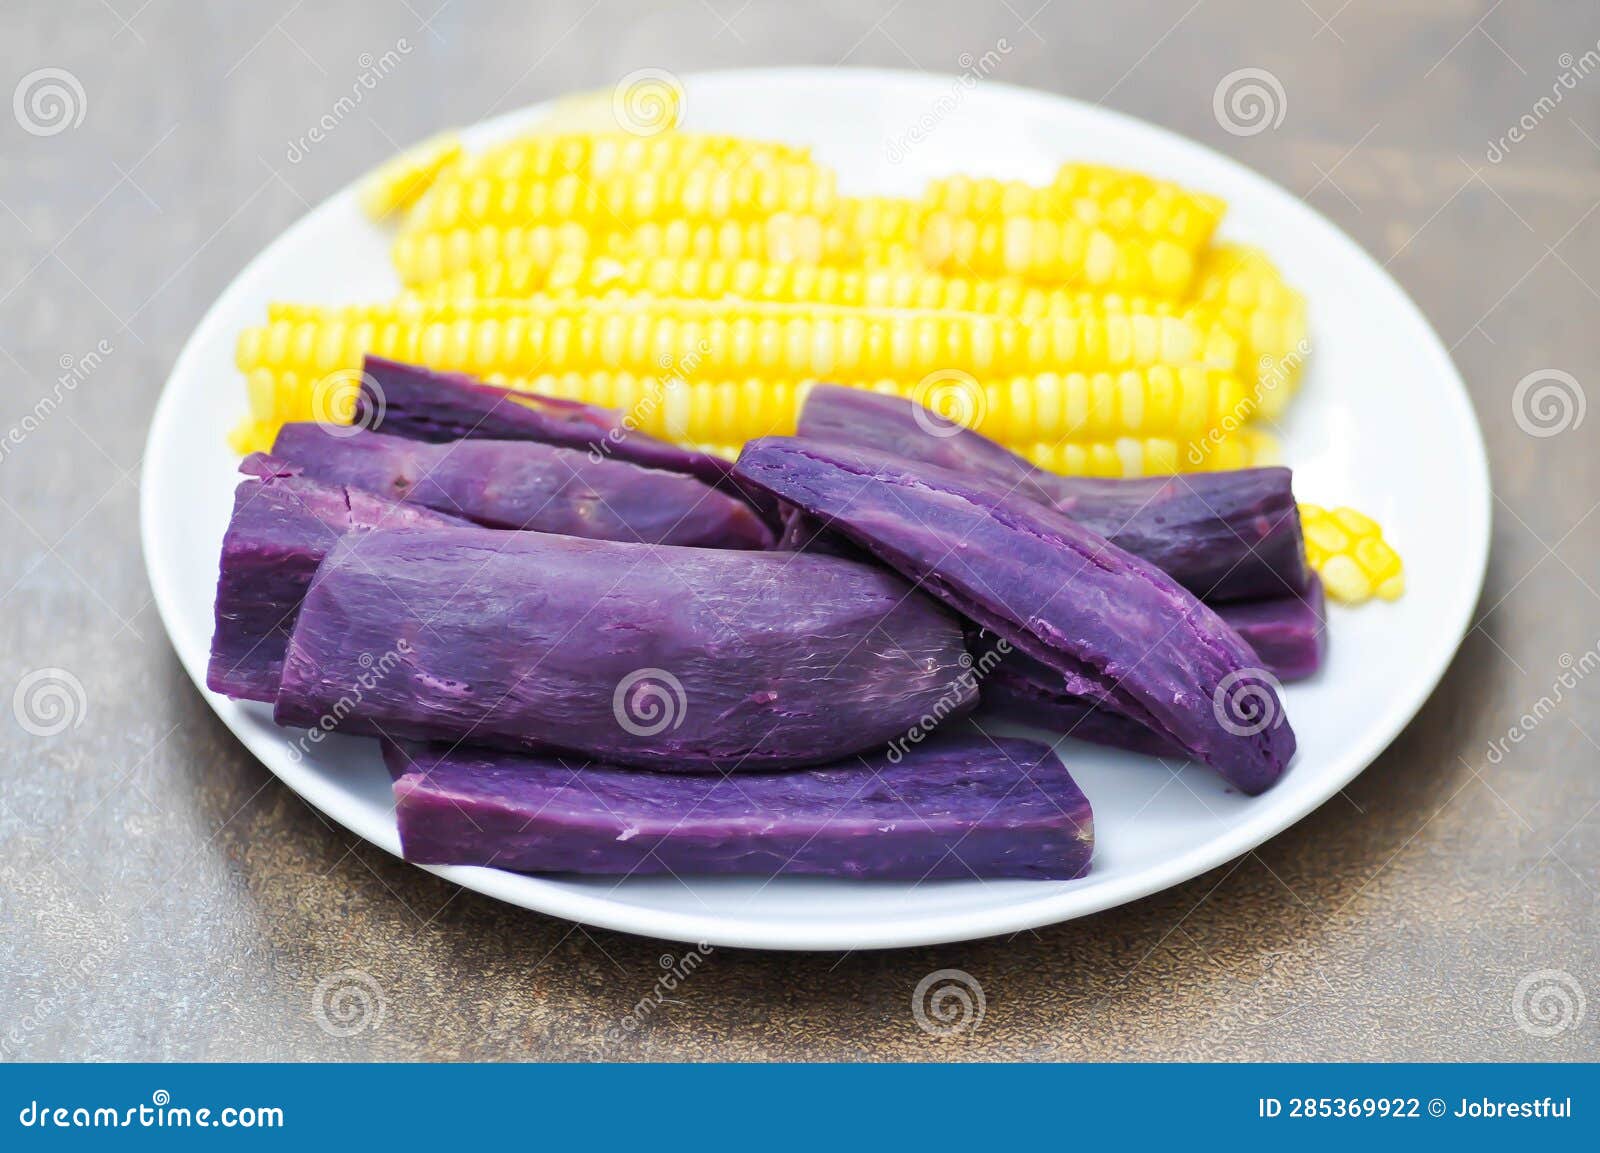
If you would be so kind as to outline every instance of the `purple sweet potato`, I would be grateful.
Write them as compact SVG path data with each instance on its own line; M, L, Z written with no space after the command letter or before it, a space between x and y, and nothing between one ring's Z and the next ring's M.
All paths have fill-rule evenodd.
M468 528L365 535L356 554L336 547L308 589L285 662L275 716L285 725L336 722L343 731L576 752L611 762L677 769L758 769L822 763L883 744L931 718L958 716L972 707L978 691L964 668L961 626L947 611L879 568L830 557L653 546Z
M1276 781L1294 752L1295 740L1271 681L1261 675L1256 654L1208 608L1161 571L1051 508L988 482L940 468L792 438L768 438L748 443L737 465L740 476L819 519L961 613L1058 673L1065 691L1111 708L1167 739L1247 793L1258 793Z
M733 780L719 776L649 773L531 753L384 742L384 755L391 772L404 857L418 863L492 866L519 871L623 875L673 874L814 875L859 879L999 878L1071 879L1088 872L1094 825L1089 802L1049 746L1025 740L964 735L941 736L911 749L895 763L883 752L819 768L746 775Z
M1299 594L1255 601L1241 601L1215 607L1219 617L1237 632L1258 656L1260 665L1284 682L1303 680L1315 674L1322 666L1327 651L1327 631L1325 597L1321 580L1312 572L1305 591Z
M1068 737L1150 756L1187 759L1185 752L1165 737L1102 705L1051 689L1046 681L1029 676L1012 667L1000 667L984 680L982 687L982 706L984 714L1046 729Z
M1102 706L1059 690L1060 678L1051 669L1021 653L1012 652L982 678L981 706L988 714L1062 732L1079 739L1157 756L1180 757L1184 755L1173 743ZM1218 616L1241 636L1256 654L1260 667L1283 682L1305 679L1319 670L1326 651L1325 611L1321 581L1314 575L1304 596L1214 606ZM968 646L977 649L993 642L982 632Z
M725 548L765 548L773 543L773 534L747 503L716 490L687 475L646 468L618 460L596 459L587 452L527 441L465 440L446 443L423 442L364 430L343 430L335 437L314 422L284 424L272 449L274 458L322 481L354 486L398 500L430 507L494 528L532 530L601 539Z
M345 533L390 527L464 525L465 521L420 507L403 506L359 490L294 475L267 456L257 454L245 460L241 470L253 474L237 486L233 514L223 542L215 610L215 629L207 677L208 688L235 698L272 702L277 693L282 661L304 593L324 556Z
M1042 470L998 444L904 398L821 383L810 390L798 421L798 436L919 461L992 481L1008 491L1049 504L1118 546L1147 560L1209 603L1282 596L1303 592L1308 580L1299 516L1287 468L1259 468L1166 477L1116 479L1065 477Z
M731 477L731 463L714 455L685 449L631 428L618 411L574 401L523 393L482 382L466 374L434 371L370 355L365 358L354 422L364 427L411 439L433 442L478 439L531 441L588 452L596 459L610 459L692 476L711 486L748 499L750 495ZM757 509L770 517L776 510L769 505Z

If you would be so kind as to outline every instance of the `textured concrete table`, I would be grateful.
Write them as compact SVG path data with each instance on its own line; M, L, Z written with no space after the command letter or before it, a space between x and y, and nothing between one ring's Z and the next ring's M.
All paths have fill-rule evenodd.
M195 5L165 0L35 0L10 7L4 82L17 99L0 128L0 387L0 449L0 691L33 701L31 714L0 708L0 1050L7 1058L582 1058L604 1048L615 1058L1571 1058L1600 1056L1600 678L1591 678L1600 631L1600 419L1578 420L1600 358L1600 17L1584 5L1453 0L1306 0L1296 3L769 3L764 0L502 4L449 0ZM714 951L659 1005L661 959L682 960L686 948L581 928L461 892L335 829L266 773L216 720L179 668L152 606L137 543L137 479L148 416L182 341L221 287L278 231L363 168L427 132L652 66L680 71L761 63L868 65L955 72L1005 39L996 79L1105 102L1220 148L1307 198L1387 265L1435 323L1468 380L1487 433L1496 486L1494 556L1477 624L1442 686L1414 724L1342 797L1240 861L1124 909L1010 939L892 953L802 956ZM938 968L964 969L985 991L984 1019L955 1037L932 1038L912 1018L913 988ZM1282 84L1281 121L1249 136L1225 132L1212 108L1220 80L1246 67L1267 70ZM1539 371L1571 373L1567 409L1532 436L1511 419L1516 385ZM296 147L375 60L394 50L400 64L335 123L336 146ZM66 669L84 691L52 698L49 669Z

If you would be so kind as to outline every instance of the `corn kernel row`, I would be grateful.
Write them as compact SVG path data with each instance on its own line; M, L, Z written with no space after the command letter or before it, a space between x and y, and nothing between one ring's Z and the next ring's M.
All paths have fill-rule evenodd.
M822 216L834 211L836 196L833 171L810 164L788 163L770 166L730 168L706 164L683 168L629 172L602 177L567 174L551 177L504 180L485 176L441 182L408 218L407 231L433 231L490 225L557 223L571 220L621 228L653 220L675 219L698 220L754 219L782 212Z
M236 350L239 368L323 374L355 365L368 352L477 372L660 367L688 361L698 374L768 373L789 376L915 378L941 370L986 378L1050 372L1160 368L1186 381L1229 375L1194 358L1201 347L1192 328L1174 318L1074 315L1021 318L980 313L681 299L540 297L520 300L403 301L388 305L337 307L276 305L267 325L242 332Z

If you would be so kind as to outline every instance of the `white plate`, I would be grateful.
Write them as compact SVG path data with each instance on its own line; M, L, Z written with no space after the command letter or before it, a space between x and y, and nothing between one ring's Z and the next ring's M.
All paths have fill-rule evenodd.
M1154 893L1237 857L1315 809L1370 763L1411 719L1440 679L1469 624L1487 560L1490 498L1485 450L1464 386L1435 333L1405 294L1359 247L1296 197L1207 148L1105 109L988 82L967 89L951 78L856 70L759 70L686 77L688 126L809 143L846 177L847 191L914 192L929 175L963 172L1042 180L1065 158L1098 159L1172 177L1228 198L1227 235L1265 246L1310 298L1316 352L1285 429L1284 453L1301 499L1357 506L1380 520L1408 564L1408 593L1398 602L1332 612L1330 661L1318 678L1289 688L1285 707L1299 737L1299 753L1277 786L1255 799L1229 792L1212 773L1068 742L1061 749L1095 807L1098 840L1091 874L1074 882L847 883L818 880L543 879L470 866L430 870L462 885L531 909L619 930L722 945L802 949L873 948L977 938L1074 918ZM392 853L400 851L387 780L372 741L338 738L297 764L264 706L232 702L203 689L219 549L237 477L224 435L245 412L244 388L232 364L236 333L261 321L268 301L382 299L397 288L387 260L388 236L362 218L349 188L304 217L255 259L212 307L186 346L160 399L149 438L141 495L145 555L159 611L184 665L221 718L268 768L331 818ZM542 111L532 108L476 126L466 136L473 146L506 135Z

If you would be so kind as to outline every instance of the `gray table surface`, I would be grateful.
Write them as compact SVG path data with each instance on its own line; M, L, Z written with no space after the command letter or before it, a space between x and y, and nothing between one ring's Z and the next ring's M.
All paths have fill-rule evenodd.
M1431 0L915 3L692 0L683 3L557 2L179 3L174 0L33 0L5 5L5 88L64 92L68 111L24 103L0 124L0 429L25 432L0 455L0 694L48 696L54 668L82 684L57 735L37 736L0 708L0 1054L7 1058L269 1058L968 1059L1373 1058L1564 1060L1600 1056L1600 715L1600 685L1584 679L1600 637L1600 415L1536 437L1512 420L1513 391L1531 372L1566 371L1574 403L1595 387L1600 291L1600 14L1589 4ZM678 946L579 927L456 890L331 826L256 764L213 715L180 669L152 605L138 544L138 478L148 418L176 354L203 311L251 256L319 199L406 141L568 90L603 86L641 66L691 70L758 64L873 66L951 72L1004 37L1011 47L993 78L1106 103L1217 147L1301 195L1354 236L1412 293L1455 355L1485 426L1495 485L1494 553L1476 624L1440 689L1393 747L1340 798L1246 857L1158 896L1111 912L1013 938L887 953L787 955L715 950L663 1005L637 1008ZM940 967L967 971L986 993L983 1021L951 1037L930 1037L913 1020L913 988ZM1242 67L1271 71L1285 92L1282 123L1249 137L1226 133L1212 112L1218 81ZM404 40L413 50L324 146L292 165L285 152L376 57ZM1490 755L1515 725L1527 738Z

